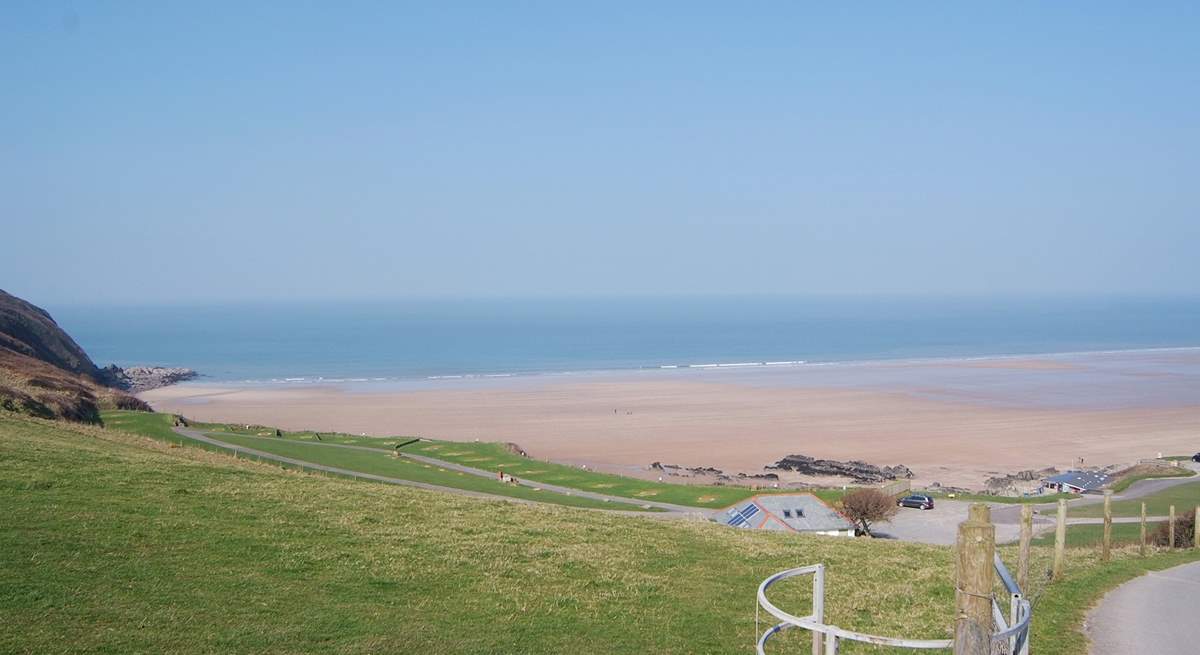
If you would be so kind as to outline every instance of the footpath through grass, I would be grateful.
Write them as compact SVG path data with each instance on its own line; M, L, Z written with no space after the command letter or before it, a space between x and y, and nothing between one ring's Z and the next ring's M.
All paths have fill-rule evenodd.
M231 432L221 434L219 438L232 444L304 461L371 474L465 490L527 500L593 509L643 511L641 506L615 503L535 489L453 471L403 458L393 457L388 450L381 450L377 453L327 447L293 440L251 437ZM172 431L172 415L113 410L101 414L107 427L124 430L174 443L228 453L228 450L183 437Z
M1146 502L1148 516L1167 516L1170 504L1175 506L1177 515L1188 512L1193 512L1200 503L1200 480L1179 484L1141 498L1111 502L1113 516L1128 517L1140 516L1141 503ZM1069 509L1069 515L1077 517L1103 517L1103 503L1097 503Z
M1101 562L1099 548L1073 548L1067 550L1067 562L1063 581L1042 584L1048 574L1052 548L1038 548L1031 551L1038 554L1031 567L1031 576L1036 572L1041 574L1033 596L1033 637L1031 641L1031 651L1041 653L1088 653L1088 640L1082 632L1082 625L1087 612L1110 590L1147 572L1161 570L1182 564L1200 560L1200 551L1186 550L1171 552L1157 552L1145 558L1138 556L1136 546L1122 546L1113 549L1113 561L1106 563ZM1015 549L1003 549L1005 560L1011 562L1016 560Z
M522 479L636 500L650 500L692 507L713 509L727 507L759 493L797 492L797 489L764 489L756 491L742 486L689 485L653 481L587 470L571 466L527 458L509 451L503 444L491 442L460 442L421 440L401 447L403 451L493 472L500 470ZM412 439L404 437L379 438L320 432L320 442L369 447L389 451ZM275 429L258 425L248 427L229 424L197 424L199 428L222 438L228 435L273 436ZM281 440L317 442L317 433L310 431L282 432ZM829 503L840 499L844 492L836 489L807 490Z

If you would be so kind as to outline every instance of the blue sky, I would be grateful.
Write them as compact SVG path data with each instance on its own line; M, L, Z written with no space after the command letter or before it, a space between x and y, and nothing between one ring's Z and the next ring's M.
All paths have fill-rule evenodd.
M4 220L0 288L46 303L454 296L571 296L698 293L1099 294L1195 294L1200 276L1200 7L1194 3L1002 3L992 7L897 3L831 7L722 3L67 3L48 1L0 5L0 215Z

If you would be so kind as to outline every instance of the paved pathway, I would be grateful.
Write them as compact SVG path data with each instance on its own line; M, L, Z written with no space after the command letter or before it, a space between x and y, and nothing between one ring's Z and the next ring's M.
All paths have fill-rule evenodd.
M1105 595L1097 606L1089 613L1085 622L1085 631L1092 640L1091 655L1136 655L1140 654L1173 655L1195 654L1200 651L1200 573L1200 561L1161 571L1149 573L1124 584Z
M253 455L260 458L316 470L387 483L472 496L523 502L537 502L528 500L379 475L319 464L229 443L195 429L177 427L173 430L182 436L237 452ZM661 512L639 512L631 510L633 514L663 518L679 518L690 515L705 515L706 510L658 502L638 500L600 494L576 489L520 480L520 484L532 488L540 488L548 491L614 503L614 509L618 510L623 506L633 505L655 507L665 511ZM467 474L494 479L497 474L427 457L402 452L401 455L407 458ZM383 449L345 444L333 444L317 442L303 442L309 445L365 451L385 456L390 452ZM270 437L252 437L267 440L274 439Z

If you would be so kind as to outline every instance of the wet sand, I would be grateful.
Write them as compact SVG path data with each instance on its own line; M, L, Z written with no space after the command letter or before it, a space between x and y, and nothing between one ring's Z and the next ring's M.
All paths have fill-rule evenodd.
M380 435L411 435L458 440L513 441L536 457L647 476L651 461L752 473L788 454L910 466L920 482L976 487L989 475L1048 466L1069 467L1081 456L1087 465L1129 462L1161 453L1189 454L1200 449L1200 353L1186 352L1168 357L1158 352L1124 358L1040 358L989 362L889 363L816 374L807 371L719 374L674 371L668 374L606 374L401 385L323 386L235 386L183 384L141 394L158 410L181 413L193 418Z

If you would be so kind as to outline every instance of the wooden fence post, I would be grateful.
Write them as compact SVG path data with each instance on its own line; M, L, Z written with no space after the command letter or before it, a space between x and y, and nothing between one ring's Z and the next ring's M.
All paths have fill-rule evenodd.
M1111 557L1112 519L1111 502L1112 490L1107 488L1104 492L1104 519L1103 530L1102 553L1102 561L1106 562L1110 561Z
M976 503L970 506L967 520L959 524L957 537L956 596L956 621L953 648L954 655L988 655L991 651L991 634L993 625L992 600L995 548L995 529L990 520L990 510L986 504Z
M1169 505L1168 526L1168 551L1173 551L1175 548L1175 534L1176 530L1175 519L1175 505Z
M1052 579L1057 580L1061 579L1063 572L1065 549L1067 504L1065 498L1058 500L1054 557L1052 571Z
M1021 516L1018 564L1018 585L1024 594L1028 588L1028 579L1029 559L1032 536L1032 527L1033 507L1029 504L1024 504L1021 509ZM1197 510L1200 511L1200 505Z
M1139 553L1142 557L1146 555L1147 537L1146 514L1146 506L1145 502L1141 502L1140 529L1140 538Z

